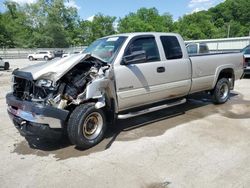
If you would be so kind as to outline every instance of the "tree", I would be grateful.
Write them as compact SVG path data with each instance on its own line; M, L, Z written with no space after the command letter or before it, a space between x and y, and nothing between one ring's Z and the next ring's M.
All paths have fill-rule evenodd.
M98 38L100 38L109 35L115 34L115 30L114 25L116 18L117 17L106 16L102 14L98 13L100 14L95 15L92 21L84 20L80 22L80 30L82 31L80 34L85 45L89 45L92 42Z
M172 30L173 26L173 20L171 15L167 13L166 13L162 15L161 16L156 8L148 8L150 9L145 8L141 8L135 13L130 13L126 16L118 21L118 31L122 33L123 32L143 32L152 31L167 32Z
M175 28L176 32L180 33L185 39L199 39L212 38L216 35L217 31L217 29L214 24L211 20L212 19L211 15L207 14L207 11L201 11L203 12L194 13L190 15L186 15L179 19L177 23L175 23Z

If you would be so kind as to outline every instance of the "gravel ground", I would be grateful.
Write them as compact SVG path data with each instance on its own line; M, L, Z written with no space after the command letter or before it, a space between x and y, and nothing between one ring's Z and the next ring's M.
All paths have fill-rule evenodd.
M1 146L0 155L0 187L110 187L136 187L155 188L162 187L166 188L187 187L193 188L208 187L250 187L250 88L249 79L244 79L236 82L236 86L228 103L221 105L213 105L208 96L201 94L191 96L186 104L176 107L124 121L117 122L117 129L108 132L105 139L97 146L89 150L79 151L66 140L58 142L52 142L32 140L28 143L24 138L20 136L9 119L6 112L5 95L10 89L11 71L0 71L0 142ZM25 60L9 60L12 69L19 68L36 63Z

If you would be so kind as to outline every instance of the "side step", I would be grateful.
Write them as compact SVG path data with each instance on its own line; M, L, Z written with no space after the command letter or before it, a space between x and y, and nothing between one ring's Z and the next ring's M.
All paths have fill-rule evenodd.
M118 119L126 119L134 117L145 114L156 111L161 110L167 108L168 108L182 104L186 102L186 99L184 99L174 102L158 106L150 108L135 112L131 112L126 114L122 114L118 115Z

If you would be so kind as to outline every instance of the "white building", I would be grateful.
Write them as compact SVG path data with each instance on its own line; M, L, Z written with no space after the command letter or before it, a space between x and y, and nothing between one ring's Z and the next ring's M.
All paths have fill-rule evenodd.
M207 43L208 47L209 47L210 51L228 51L237 50L237 51L245 47L250 44L250 36L246 37L228 38L213 39L195 40L185 41L185 43Z

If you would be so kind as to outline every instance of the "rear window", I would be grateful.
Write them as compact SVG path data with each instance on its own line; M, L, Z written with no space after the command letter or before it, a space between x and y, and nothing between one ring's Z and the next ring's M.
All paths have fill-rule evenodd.
M165 55L168 60L177 59L179 59L183 57L183 56L182 52L181 47L178 40L175 36L161 36L160 38L164 49Z

